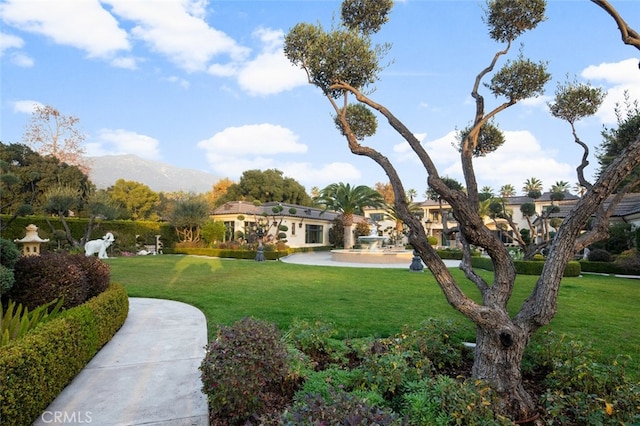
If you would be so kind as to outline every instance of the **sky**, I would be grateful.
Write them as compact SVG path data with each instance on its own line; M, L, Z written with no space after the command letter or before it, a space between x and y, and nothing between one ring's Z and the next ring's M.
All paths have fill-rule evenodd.
M310 190L336 182L373 186L390 180L373 160L353 155L333 123L331 105L318 89L308 83L304 71L291 65L282 52L284 35L297 23L306 22L330 28L341 4L337 0L1 0L0 5L0 142L20 143L35 105L51 105L64 114L79 118L79 129L86 135L85 146L88 156L131 154L181 167L201 170L237 181L246 169L278 169ZM573 141L569 124L550 115L548 107L558 84L573 79L606 89L607 97L596 115L577 123L578 135L594 150L600 145L602 128L616 127L615 105L624 102L625 91L632 100L640 100L639 50L623 44L614 19L588 0L548 0L547 20L515 41L508 58L515 59L520 51L532 60L547 62L552 78L541 97L525 100L499 114L495 123L505 132L506 142L497 152L475 161L478 184L498 190L502 185L511 184L520 192L526 178L539 178L547 190L557 181L577 182L575 169L583 153ZM463 181L458 153L454 147L456 131L469 125L476 109L470 94L476 76L504 46L491 40L482 19L484 2L461 0L407 0L395 2L389 21L375 37L375 42L392 44L385 67L370 96L390 110L420 139L442 175ZM378 132L364 142L380 151L394 163L406 190L414 189L421 199L427 188L427 175L408 145L382 117L378 117ZM614 0L610 1L633 28L640 31L640 0ZM488 111L503 103L481 87ZM597 171L597 161L593 156L587 177Z

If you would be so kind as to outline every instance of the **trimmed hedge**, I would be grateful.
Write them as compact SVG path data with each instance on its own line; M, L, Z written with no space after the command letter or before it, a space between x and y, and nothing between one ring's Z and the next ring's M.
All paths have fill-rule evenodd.
M636 268L629 268L614 262L601 262L580 260L580 264L583 272L602 273L607 274L630 275L640 275L640 269Z
M61 392L123 324L128 314L128 298L125 288L119 284L112 283L106 291L85 303L62 313L59 317L43 324L21 338L14 341L0 349L0 422L3 426L31 424Z
M250 250L217 249L215 248L174 248L172 251L173 254L179 254L194 255L225 258L246 259L254 260L256 256L256 251ZM288 251L271 251L265 250L264 255L267 260L277 260L291 253Z
M514 266L518 274L525 275L539 275L541 274L544 263L543 261L514 261ZM484 257L472 257L472 266L476 268L492 271L494 270L493 265L490 258ZM581 271L581 263L576 261L570 261L565 268L563 276L568 277L576 277L580 275Z

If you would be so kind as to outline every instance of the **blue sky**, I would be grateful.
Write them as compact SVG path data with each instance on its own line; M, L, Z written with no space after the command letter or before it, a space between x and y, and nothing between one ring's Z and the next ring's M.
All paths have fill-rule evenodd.
M309 189L337 182L371 185L389 180L370 159L354 156L334 126L329 103L316 88L307 84L304 72L291 66L282 53L283 36L298 22L320 23L327 29L341 3L331 0L210 0L4 0L0 2L1 118L0 139L5 143L20 142L34 104L48 104L79 119L88 155L132 154L237 180L244 170L277 168ZM547 189L558 180L576 183L575 168L582 154L572 140L569 125L549 115L547 105L558 83L574 78L604 88L609 94L597 115L578 124L579 136L593 148L600 144L602 126L615 126L614 106L627 90L632 99L640 99L639 51L623 44L614 21L590 1L548 0L547 20L517 41L509 57L516 57L521 43L524 55L536 61L546 61L553 78L542 98L526 100L498 116L497 123L506 134L507 142L499 151L476 162L478 184L495 188L512 183L519 191L525 179L537 176ZM393 61L381 74L371 98L385 105L419 137L443 174L462 180L457 153L452 146L456 129L466 128L475 113L470 94L475 76L488 65L494 53L503 47L490 40L481 18L483 2L459 0L408 0L395 3L389 22L375 38L394 45L386 58ZM426 174L399 135L380 119L378 133L366 141L395 162L406 189L413 188L422 196L427 188ZM611 2L636 30L640 29L640 1L615 0ZM484 90L488 110L501 103Z

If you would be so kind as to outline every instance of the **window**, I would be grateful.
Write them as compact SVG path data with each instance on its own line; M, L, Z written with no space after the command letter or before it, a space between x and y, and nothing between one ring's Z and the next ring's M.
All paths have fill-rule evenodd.
M383 213L371 213L370 215L370 219L375 222L380 222L384 220L385 220L385 214Z
M323 243L323 225L305 225L305 243L314 244L319 243Z
M235 221L225 221L224 223L226 230L225 229L225 234L224 241L230 241L234 239L235 235Z

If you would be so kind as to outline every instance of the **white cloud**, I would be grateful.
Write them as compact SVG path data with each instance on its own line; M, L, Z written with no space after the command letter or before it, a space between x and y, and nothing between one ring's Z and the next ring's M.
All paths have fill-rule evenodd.
M16 52L11 55L11 62L17 66L25 68L29 68L33 66L34 64L34 59L29 56L23 53Z
M505 143L496 151L486 156L475 159L474 167L479 186L489 185L497 188L505 184L513 184L517 189L521 187L525 180L531 177L536 177L542 181L546 189L556 181L563 180L571 182L576 181L575 168L569 164L556 159L557 154L554 150L544 149L529 131L504 131ZM446 168L450 174L462 179L460 162L453 164Z
M284 33L280 30L274 30L260 27L253 35L260 40L263 45L261 53L254 59L243 65L238 75L238 82L241 88L252 95L268 95L282 92L308 83L305 72L292 64L285 56L283 50Z
M124 154L133 154L146 159L155 160L161 159L159 151L159 141L152 137L121 129L101 129L98 133L97 140L86 143L87 156L117 155Z
M291 163L278 166L278 169L282 170L285 176L289 176L307 187L312 186L325 186L333 182L349 182L356 181L362 178L362 174L356 167L349 163L339 162L334 162L317 167L307 162Z
M197 146L205 151L207 159L213 170L220 174L234 178L239 177L244 170L255 169L281 168L282 161L276 161L275 156L282 154L301 154L307 151L307 146L298 142L298 136L290 130L281 126L264 123L263 124L249 125L227 128L208 139L199 142Z
M86 52L91 57L108 57L121 50L126 50L130 48L126 32L119 27L117 22L113 16L103 9L98 0L87 0L83 1L71 0L45 1L36 3L18 0L6 0L0 7L0 11L3 21L21 30L46 36L59 44L73 46Z
M36 106L42 107L45 105L40 102L32 100L21 100L13 103L13 108L14 112L29 114L33 113Z
M116 58L115 58L110 62L112 66L119 68L134 70L138 69L136 58L130 57L118 57Z
M209 26L204 19L206 1L166 0L159 2L120 0L103 0L112 6L113 13L121 17L136 22L135 27L131 30L132 35L148 44L151 49L162 54L178 66L190 72L206 70L208 63L214 56L224 54L229 55L234 61L243 60L249 53L248 49L239 45L230 37L224 33Z
M448 164L455 161L459 158L459 154L452 144L456 142L456 131L451 131L442 137L431 141L424 141L427 133L418 133L414 135L420 141L424 148L436 165L439 164ZM420 165L420 161L407 142L403 142L394 146L393 150L396 154L396 159L399 163L408 161Z
M227 128L208 139L198 143L198 147L210 152L221 154L238 156L243 155L253 155L291 153L303 153L307 151L307 146L297 142L298 136L290 130L281 126L264 123L255 125L247 125L239 127L231 127Z
M2 56L5 50L12 49L21 49L24 45L24 40L20 37L2 32L0 35L0 56Z
M583 70L581 75L586 79L602 83L607 91L607 95L601 107L596 115L604 124L613 124L617 122L615 111L616 103L624 104L624 94L627 92L631 100L640 100L640 73L638 70L638 63L636 58L632 58L615 63L605 63L590 66Z

